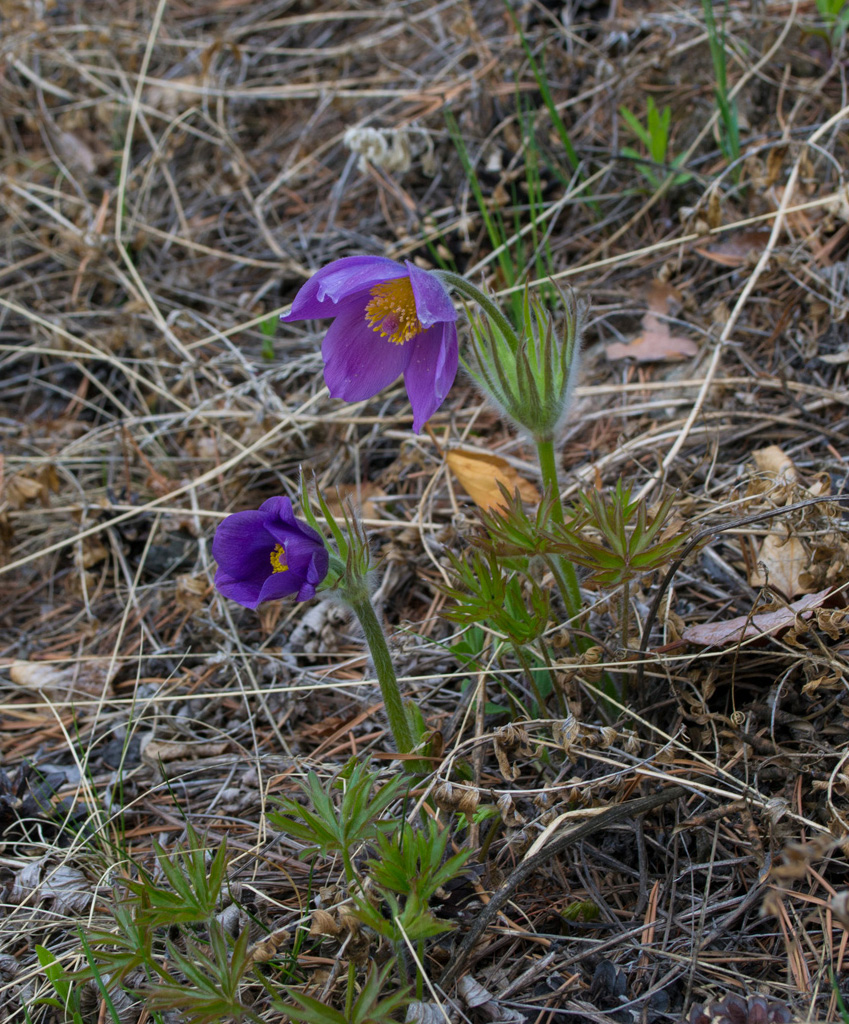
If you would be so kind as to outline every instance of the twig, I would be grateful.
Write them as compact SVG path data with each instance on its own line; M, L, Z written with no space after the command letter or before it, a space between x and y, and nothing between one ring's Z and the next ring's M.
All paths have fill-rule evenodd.
M525 860L514 870L505 883L492 897L482 912L475 920L440 979L439 985L444 988L454 980L465 963L472 949L489 924L495 919L503 906L512 898L522 881L551 859L576 843L619 821L642 814L676 800L688 792L683 786L676 785L659 792L614 806L549 843L545 848Z

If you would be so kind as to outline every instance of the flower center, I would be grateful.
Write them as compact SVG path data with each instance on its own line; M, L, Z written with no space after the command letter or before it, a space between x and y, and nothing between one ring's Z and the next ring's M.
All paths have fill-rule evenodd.
M403 344L425 329L418 318L412 287L408 276L377 284L369 291L372 297L366 307L366 319L371 328L394 344Z
M270 562L273 574L287 571L289 567L285 560L286 558L284 547L279 542L270 553Z

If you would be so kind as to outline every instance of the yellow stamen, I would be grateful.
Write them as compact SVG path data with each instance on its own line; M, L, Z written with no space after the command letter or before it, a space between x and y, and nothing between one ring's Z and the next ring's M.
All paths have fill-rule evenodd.
M282 545L278 543L274 549L270 553L270 561L272 568L274 574L287 571L289 567L285 560L285 551Z
M372 298L366 307L366 319L371 328L394 344L402 344L410 340L424 329L418 317L412 288L409 277L403 277L376 285L370 291Z

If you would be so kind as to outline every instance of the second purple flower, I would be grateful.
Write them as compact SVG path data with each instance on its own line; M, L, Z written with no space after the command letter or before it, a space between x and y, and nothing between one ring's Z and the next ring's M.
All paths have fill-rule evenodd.
M212 554L218 564L214 585L223 595L248 608L255 609L260 603L294 595L299 602L311 599L329 571L329 555L321 536L307 524L295 517L290 499L284 496L269 498L258 510L247 510L230 515L219 524L212 545Z
M322 344L326 383L332 396L351 402L368 399L403 375L414 416L413 427L418 432L443 402L455 378L458 364L457 313L446 288L438 277L408 261L403 265L378 256L354 256L337 260L317 272L299 291L288 314L280 318L286 322L334 317Z

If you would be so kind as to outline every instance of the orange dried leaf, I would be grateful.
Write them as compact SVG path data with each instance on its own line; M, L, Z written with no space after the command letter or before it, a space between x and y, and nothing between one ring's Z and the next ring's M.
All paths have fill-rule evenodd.
M540 494L534 485L521 477L512 466L500 457L480 451L467 449L453 449L445 454L448 465L463 487L478 506L485 510L503 508L504 498L499 487L499 482L505 486L510 493L517 490L524 501L535 503L540 500Z

